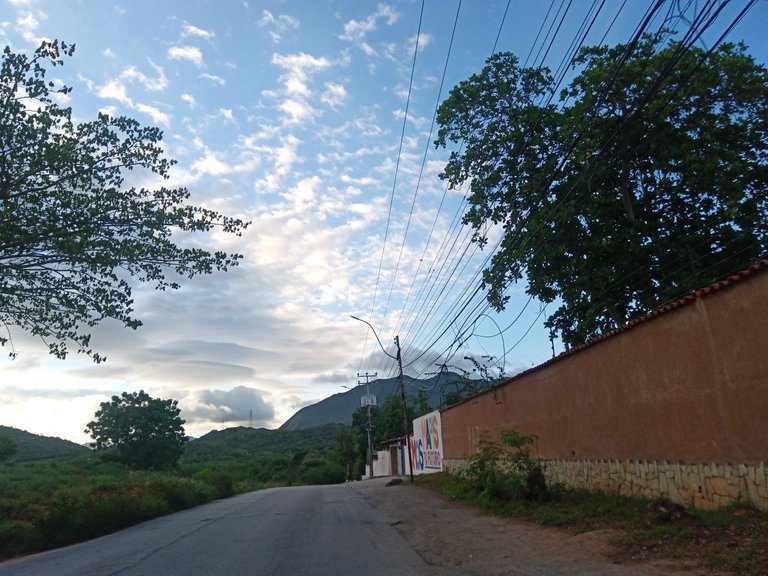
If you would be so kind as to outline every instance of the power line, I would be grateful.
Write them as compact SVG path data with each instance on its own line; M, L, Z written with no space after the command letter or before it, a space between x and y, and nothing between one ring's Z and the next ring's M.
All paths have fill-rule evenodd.
M395 196L397 180L401 157L413 85L414 74L423 17L424 5L424 0L422 0L412 63L407 97L398 149L395 171L393 179L392 191L390 199L383 243L371 307L370 315L369 316L372 320L382 272L384 258L391 220L392 210ZM365 342L360 360L362 365L362 357L365 353Z

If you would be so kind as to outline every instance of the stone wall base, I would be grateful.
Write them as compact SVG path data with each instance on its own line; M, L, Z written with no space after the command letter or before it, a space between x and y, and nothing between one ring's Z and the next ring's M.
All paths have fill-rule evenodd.
M598 460L544 460L545 475L549 483L561 483L568 488L594 490L655 499L666 498L687 508L710 509L720 508L739 503L749 504L759 509L768 511L768 468L764 462L757 465L731 464L693 464L639 461ZM460 471L466 464L465 459L443 459L444 469L453 473Z

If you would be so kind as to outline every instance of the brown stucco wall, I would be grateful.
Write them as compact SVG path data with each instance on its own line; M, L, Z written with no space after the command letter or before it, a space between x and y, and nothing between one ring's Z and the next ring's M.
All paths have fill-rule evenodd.
M700 292L693 300L521 375L494 390L442 411L444 458L460 460L475 452L479 439L497 439L501 430L515 425L521 432L537 434L537 455L545 459L610 460L637 460L700 463L718 462L754 465L768 460L768 272L765 265L738 281Z

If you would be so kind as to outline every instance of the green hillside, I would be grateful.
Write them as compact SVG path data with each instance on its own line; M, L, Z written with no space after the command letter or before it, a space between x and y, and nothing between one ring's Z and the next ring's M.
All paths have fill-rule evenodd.
M352 416L361 404L361 395L365 393L364 385L343 393L335 394L315 404L305 407L298 411L278 429L284 431L305 429L331 423L336 423L348 425L352 425ZM405 376L404 380L407 394L411 396L423 391L427 396L428 402L431 408L436 409L440 407L445 393L456 389L467 379L457 374L449 373L436 375L428 379L416 379ZM369 383L370 394L377 396L378 404L382 404L387 397L398 392L398 378L376 380Z
M338 424L327 424L322 426L298 430L270 430L262 428L235 427L219 431L212 431L188 443L185 449L184 462L211 460L223 460L254 456L266 453L280 453L287 454L313 451L324 452L332 449L336 430L341 426Z
M63 439L38 435L14 428L0 425L0 436L5 436L11 439L18 448L18 453L12 458L17 462L31 461L78 455L90 452L89 448Z

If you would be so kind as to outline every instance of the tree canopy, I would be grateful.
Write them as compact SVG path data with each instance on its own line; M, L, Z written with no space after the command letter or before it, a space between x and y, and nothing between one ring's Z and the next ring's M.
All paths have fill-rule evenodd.
M120 396L113 396L109 402L102 402L94 420L88 423L85 431L94 441L91 445L98 450L116 449L117 459L133 467L143 469L161 469L175 466L183 452L184 445L187 440L183 426L184 421L180 416L177 400L154 399L142 390L134 393L123 392Z
M744 45L724 43L709 51L672 40L666 32L644 36L636 44L583 48L573 63L576 76L555 102L556 83L547 68L523 68L512 53L492 55L481 72L455 86L438 110L438 146L462 142L463 152L453 151L442 176L455 189L468 183L466 223L474 228L474 241L495 251L482 278L489 301L498 311L506 307L508 285L526 279L528 294L558 306L545 323L568 346L577 345L634 317L748 265L767 254L768 237L768 71L747 54Z
M143 126L129 118L99 114L96 120L79 123L73 120L71 108L60 106L72 89L47 79L48 72L73 54L75 45L46 41L31 55L4 50L0 70L0 321L9 337L0 337L0 343L6 344L14 326L42 338L53 355L64 359L71 344L98 362L104 358L90 349L90 328L110 317L135 330L142 323L134 317L130 279L151 283L159 290L179 288L178 279L223 270L238 264L241 255L179 246L175 241L180 233L217 230L239 235L248 223L187 202L190 193L184 188L149 190L128 185L126 175L139 168L166 180L174 162L163 157L161 130Z

